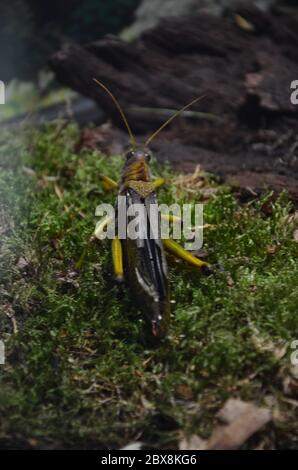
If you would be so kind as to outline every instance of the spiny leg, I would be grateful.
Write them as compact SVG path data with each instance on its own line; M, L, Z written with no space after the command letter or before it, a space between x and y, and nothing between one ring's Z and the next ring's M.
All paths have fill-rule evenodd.
M103 220L97 223L95 230L91 237L89 239L84 248L80 257L75 266L77 270L81 269L83 263L87 255L88 249L91 243L97 239L101 239L101 235L108 224L113 220L111 216L105 216Z
M122 282L124 279L123 260L123 256L122 243L117 237L113 239L112 244L112 250L113 266L116 279L118 282Z
M100 175L100 176L102 180L104 189L107 191L113 190L114 189L118 189L119 187L118 183L109 177L105 175ZM155 190L159 188L165 184L165 179L163 178L158 178L152 182L152 184Z
M80 270L82 266L87 255L88 249L91 239L92 238L90 238L88 243L85 246L81 254L79 259L75 264L75 268L78 270Z
M159 188L165 184L166 182L164 178L158 178L153 181L152 182L153 186L155 190Z
M177 223L181 223L183 222L181 218L172 214L162 214L161 212L161 219L170 222Z
M163 244L166 250L171 253L175 256L182 259L192 266L199 268L209 267L209 264L199 259L186 250L177 243L175 241L168 239L163 239Z
M106 191L110 191L119 187L118 183L109 177L104 175L100 175L101 179L102 179L103 187Z

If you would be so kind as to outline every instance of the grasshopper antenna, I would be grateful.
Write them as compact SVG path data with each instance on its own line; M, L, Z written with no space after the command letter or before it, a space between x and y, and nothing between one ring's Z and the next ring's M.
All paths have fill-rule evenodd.
M137 148L136 147L136 140L129 125L128 121L125 114L116 98L115 97L109 89L101 82L97 79L93 77L94 82L96 82L101 88L105 90L108 95L110 96L117 108L120 113L120 114L127 129L130 138L130 142L133 149Z
M193 100L181 109L176 112L165 122L148 138L145 143L145 146L148 146L157 135L171 122L178 116L182 113L188 108L205 97L207 95L202 95L204 96L197 97L197 98Z

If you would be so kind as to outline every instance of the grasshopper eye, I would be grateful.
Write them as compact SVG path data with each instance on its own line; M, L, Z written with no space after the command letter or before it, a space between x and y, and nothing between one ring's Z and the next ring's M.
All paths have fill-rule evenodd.
M145 153L144 156L144 157L146 160L146 161L150 162L151 158L151 155L149 153Z
M126 159L129 160L129 159L134 157L135 156L135 152L134 151L130 151L126 153Z

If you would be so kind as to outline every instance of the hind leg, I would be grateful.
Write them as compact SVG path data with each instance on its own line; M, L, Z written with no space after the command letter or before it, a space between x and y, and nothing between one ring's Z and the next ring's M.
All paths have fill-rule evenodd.
M102 180L103 187L106 191L110 191L114 189L118 189L119 187L118 183L109 177L104 175L100 175L100 176Z
M112 242L112 250L113 266L116 280L121 283L124 279L123 258L123 254L122 245L121 241L117 238L114 238Z
M209 268L209 264L206 262L199 259L186 250L184 248L174 241L170 239L164 239L163 242L165 249L176 257L181 259L185 261L190 265L199 268Z
M105 216L103 220L97 223L95 230L93 234L89 239L84 248L79 259L76 264L76 269L81 269L83 263L87 255L88 249L90 245L94 240L99 239L100 239L101 235L108 224L113 220L111 216Z

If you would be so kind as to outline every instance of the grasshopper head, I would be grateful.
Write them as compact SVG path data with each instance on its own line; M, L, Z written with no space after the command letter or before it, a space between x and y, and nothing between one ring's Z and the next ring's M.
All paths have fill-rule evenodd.
M147 163L149 163L151 159L151 153L149 149L145 148L139 148L132 150L133 149L128 150L125 155L126 157L127 164L129 164L138 161L144 161Z

